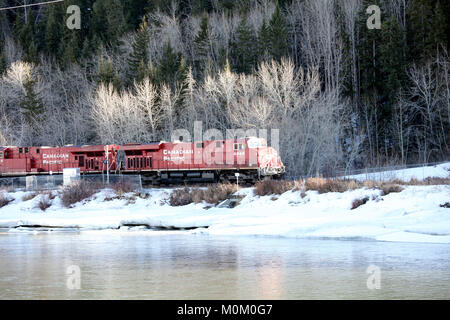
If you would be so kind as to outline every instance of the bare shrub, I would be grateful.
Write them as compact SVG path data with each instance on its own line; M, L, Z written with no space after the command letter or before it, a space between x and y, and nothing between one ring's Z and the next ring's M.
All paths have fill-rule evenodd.
M37 207L43 211L44 211L52 205L52 202L49 196L47 195L43 195L39 201L37 205Z
M186 187L182 189L174 189L170 195L169 202L171 206L182 206L187 205L193 202L192 194L190 188Z
M276 194L280 195L290 190L295 189L293 188L297 186L296 185L293 181L283 180L264 180L257 182L254 190L254 194L260 196L262 196Z
M51 191L45 193L48 197L51 201L52 200L56 198L56 194L55 194Z
M22 197L22 201L25 201L23 202L28 201L33 199L39 194L36 192L32 192L34 193L29 193L25 195Z
M366 197L359 199L357 199L353 200L351 210L353 210L357 208L362 205L363 205L369 201L369 197L367 195Z
M61 198L62 204L66 207L70 207L71 205L81 201L90 197L97 192L99 188L98 184L92 183L81 180L64 188L62 192Z
M15 199L7 195L3 192L1 192L0 195L0 208L1 208L7 205L11 202L15 200Z

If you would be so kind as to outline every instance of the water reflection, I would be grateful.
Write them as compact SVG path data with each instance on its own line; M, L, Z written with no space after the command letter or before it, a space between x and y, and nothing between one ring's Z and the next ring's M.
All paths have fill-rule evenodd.
M140 233L97 233L22 234L0 234L0 299L325 299L355 299L450 298L450 249L449 245L351 241L309 240L256 237L215 237L203 235L161 235L156 232ZM368 290L366 284L368 275L365 270L371 263L381 267L381 290ZM65 270L72 265L80 266L81 273L81 290L70 290L66 285L68 277Z

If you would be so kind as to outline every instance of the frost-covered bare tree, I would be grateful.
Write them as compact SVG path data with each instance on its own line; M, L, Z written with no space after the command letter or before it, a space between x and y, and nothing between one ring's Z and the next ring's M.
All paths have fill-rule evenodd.
M324 80L325 88L329 90L339 92L342 80L340 77L342 69L342 54L343 45L338 33L339 31L336 14L336 0L306 0L300 3L298 11L301 21L302 27L302 36L299 40L301 44L300 50L301 50L305 63L310 66L319 66Z
M273 1L267 0L262 0L260 1L256 1L254 5L250 11L247 15L247 23L251 26L253 30L260 30L261 27L264 21L268 22L270 19L275 9L275 5Z
M160 11L157 11L149 16L149 36L150 34L148 50L150 59L154 61L159 61L163 55L164 49L169 41L175 52L180 52L187 56L188 50L185 46L186 41L183 38L181 26L177 17L172 12L172 15L168 15ZM174 2L172 2L173 6Z
M338 166L342 165L343 157L342 142L342 130L345 123L344 111L345 107L340 101L337 92L326 92L321 94L293 118L287 119L286 125L290 124L298 129L291 133L292 137L289 138L284 145L286 157L296 165L291 169L294 174L299 175L314 175L320 173L331 174ZM292 143L299 147L292 149Z
M111 84L107 85L101 84L98 88L93 98L92 116L97 134L101 143L118 144L146 141L148 137L148 132L145 120L146 116L143 109L139 107L133 94L126 91L120 93L115 90Z
M152 140L157 140L157 129L159 128L161 123L164 118L163 110L157 102L158 95L156 87L152 84L148 78L140 83L135 83L135 96L138 109L139 108L143 111L146 117L146 121L149 126L149 130L152 136Z
M362 5L362 0L341 0L338 4L342 13L345 32L348 38L350 45L349 49L351 57L351 79L353 95L354 106L354 112L358 112L359 108L358 104L360 99L359 78L358 61L358 48L359 38L358 29L356 25L358 15L361 9Z
M165 125L162 129L161 136L168 140L172 137L172 132L176 129L175 125L177 118L177 113L176 109L180 94L180 89L171 90L170 86L164 84L160 90L160 106L165 121Z
M40 128L40 143L52 145L79 144L87 144L92 133L90 113L91 107L89 99L94 86L87 78L86 71L80 67L75 65L68 68L64 71L57 67L52 66L50 62L46 61L41 61L38 70L42 84L40 90L44 106L45 107L43 117L46 121L42 121Z
M420 127L416 128L422 133L422 139L418 138L417 142L421 151L420 155L423 161L427 162L432 152L435 151L442 153L448 149L448 130L449 126L448 119L448 97L446 93L446 84L444 79L448 78L448 70L439 68L439 64L435 61L428 61L425 65L421 66L414 65L408 70L407 74L412 85L407 92L408 100L408 105L414 116L419 118ZM442 57L438 58L444 61L447 59Z
M28 75L33 78L38 76L35 66L29 63L21 61L14 61L9 67L4 75L0 80L0 109L2 113L1 116L5 119L10 122L7 127L0 129L7 131L12 128L14 134L7 134L3 133L3 137L8 137L7 139L10 144L19 145L24 145L31 144L36 141L36 135L33 131L33 127L37 128L34 123L32 123L25 121L20 105L25 95L26 91L24 85ZM43 84L38 77L36 82L39 91L42 87Z

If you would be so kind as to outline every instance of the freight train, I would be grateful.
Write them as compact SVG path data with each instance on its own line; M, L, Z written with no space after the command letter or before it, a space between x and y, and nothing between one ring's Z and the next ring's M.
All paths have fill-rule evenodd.
M277 151L269 146L264 138L248 137L248 138L228 140L215 140L192 142L168 142L162 141L140 144L78 146L70 145L59 147L22 147L8 146L0 147L0 176L15 176L61 174L64 168L79 168L82 174L104 173L141 174L144 183L157 185L163 183L206 182L224 182L235 181L238 177L239 181L251 183L266 177L279 177L286 171Z

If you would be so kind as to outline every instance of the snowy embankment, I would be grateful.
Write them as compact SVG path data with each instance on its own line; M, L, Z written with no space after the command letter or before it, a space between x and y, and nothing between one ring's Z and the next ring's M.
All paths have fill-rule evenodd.
M436 186L405 186L403 191L384 195L380 190L363 188L341 193L332 192L321 194L315 191L308 191L303 194L299 191L289 191L279 196L255 196L252 188L241 189L238 193L244 197L240 204L232 209L214 207L207 209L207 204L194 204L178 207L172 207L167 203L171 189L148 189L149 198L136 197L131 194L111 200L114 196L113 190L104 190L70 208L63 207L58 196L52 200L52 205L44 212L36 207L42 194L29 201L23 201L24 192L13 192L5 196L16 199L0 209L0 227L9 232L17 232L65 228L77 230L117 229L121 231L156 229L194 229L183 232L217 235L256 235L294 237L366 239L389 241L398 241L450 243L450 209L442 205L450 201L450 185L440 185ZM424 176L449 178L450 163L440 166L438 175L435 166L419 170L429 170L430 174ZM355 209L351 209L354 200L368 197L368 201Z
M439 165L424 167L420 167L398 170L383 171L370 173L364 173L356 175L350 175L345 178L353 179L361 181L362 180L385 181L396 179L407 181L414 179L421 180L425 179L429 177L438 177L445 178L449 176L450 163L444 163Z

